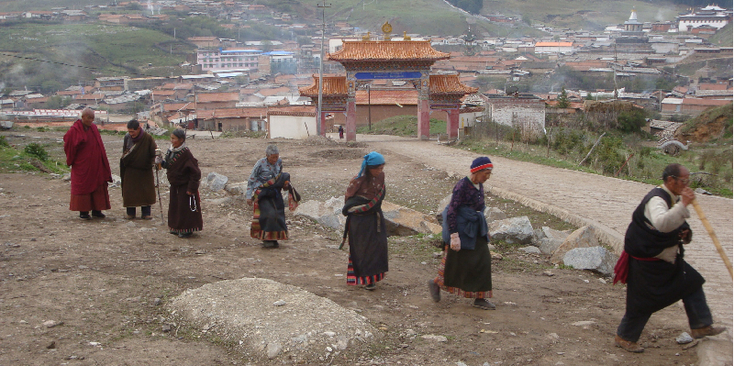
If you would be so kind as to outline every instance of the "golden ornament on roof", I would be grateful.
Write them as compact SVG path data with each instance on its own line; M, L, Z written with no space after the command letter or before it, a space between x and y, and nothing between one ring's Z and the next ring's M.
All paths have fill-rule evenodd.
M392 31L392 27L387 21L382 25L381 30L386 34L390 34Z

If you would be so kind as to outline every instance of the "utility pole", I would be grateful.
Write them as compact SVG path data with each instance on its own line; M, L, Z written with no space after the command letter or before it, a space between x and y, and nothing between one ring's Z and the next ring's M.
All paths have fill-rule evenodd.
M322 9L322 32L320 52L319 72L318 91L317 121L317 133L320 137L324 132L322 129L322 114L323 72L324 45L325 31L325 9L330 8L332 4L328 4L323 0L322 0L322 4L317 4L317 8Z

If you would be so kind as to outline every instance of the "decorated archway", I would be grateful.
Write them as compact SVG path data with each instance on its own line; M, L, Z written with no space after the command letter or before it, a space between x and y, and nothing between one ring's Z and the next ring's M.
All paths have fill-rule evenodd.
M432 48L429 41L414 41L405 35L403 40L396 41L388 40L378 41L366 39L359 41L344 41L342 50L328 54L328 59L342 64L346 70L346 76L332 76L323 78L322 97L322 110L320 131L324 132L324 117L326 113L346 113L346 141L356 141L356 91L376 80L384 79L405 81L410 83L418 90L417 111L417 136L422 139L428 139L430 135L429 128L429 117L432 109L448 111L447 135L451 138L458 137L459 109L464 95L477 92L477 89L461 84L457 74L449 75L430 75L430 68L436 61L448 59L450 55ZM314 84L299 90L301 95L310 97L316 104L318 96L318 77L314 75ZM387 39L391 27L386 23L383 27Z

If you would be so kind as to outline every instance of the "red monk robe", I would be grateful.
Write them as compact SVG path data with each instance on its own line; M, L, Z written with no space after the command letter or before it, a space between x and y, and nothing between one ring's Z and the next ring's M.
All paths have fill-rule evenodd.
M104 145L97 127L93 123L87 128L79 118L64 136L64 148L67 159L66 163L71 167L71 191L70 210L83 212L107 210L111 208L107 187L107 182L112 182L111 172Z

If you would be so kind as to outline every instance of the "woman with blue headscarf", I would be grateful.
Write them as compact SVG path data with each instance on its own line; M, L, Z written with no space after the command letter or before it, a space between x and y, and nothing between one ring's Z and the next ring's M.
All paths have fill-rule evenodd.
M347 285L365 285L366 290L374 290L377 282L383 279L385 274L388 270L387 235L384 217L380 206L385 196L385 188L383 167L385 163L384 157L376 152L371 152L364 157L359 174L351 180L345 195L345 205L342 212L348 219L345 227L344 240L349 239L350 254L349 258L347 280Z

